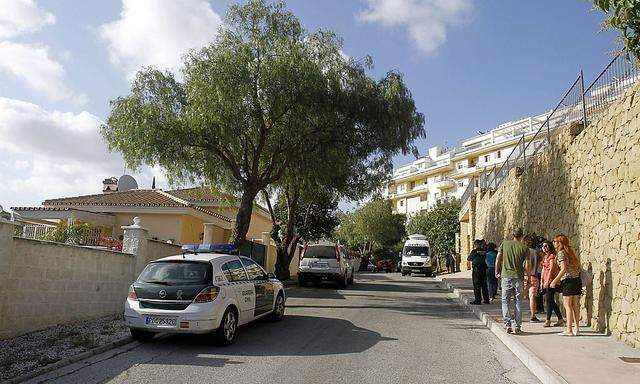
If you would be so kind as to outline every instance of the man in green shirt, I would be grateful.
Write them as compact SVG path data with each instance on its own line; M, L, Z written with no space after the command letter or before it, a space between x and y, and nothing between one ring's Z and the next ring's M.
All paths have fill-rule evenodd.
M496 273L496 278L502 278L502 293L501 297L503 318L507 333L512 333L512 319L515 319L515 334L521 333L521 325L522 321L521 304L526 269L526 278L529 278L530 265L529 260L529 248L522 243L523 237L523 230L519 228L513 232L513 240L504 240L498 250L495 269ZM510 313L510 303L512 296L514 301L514 316L512 317Z

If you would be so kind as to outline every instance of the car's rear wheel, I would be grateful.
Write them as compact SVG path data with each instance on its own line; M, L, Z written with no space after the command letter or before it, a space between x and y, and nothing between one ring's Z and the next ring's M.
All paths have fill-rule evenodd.
M130 329L130 332L133 339L140 342L145 342L151 340L156 335L154 334L156 333L147 331L134 329Z
M224 345L228 345L232 344L235 338L236 334L238 321L236 313L232 308L228 308L223 316L220 326L216 331L216 338L219 344Z
M275 302L273 311L270 317L271 321L279 321L283 319L285 312L285 303L284 296L280 292L277 297Z

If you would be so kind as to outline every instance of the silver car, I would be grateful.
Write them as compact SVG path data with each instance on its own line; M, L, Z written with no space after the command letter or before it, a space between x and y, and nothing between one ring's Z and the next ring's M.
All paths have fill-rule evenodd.
M281 320L284 315L286 298L283 284L251 259L242 256L207 252L199 249L194 252L163 258L149 263L135 282L131 285L124 309L124 319L134 339L142 341L150 339L158 332L177 333L214 334L222 346L233 343L238 326L263 317L269 317L274 320Z
M319 242L305 245L304 249L300 256L300 262L298 276L300 286L306 286L310 281L317 284L324 281L330 281L337 282L341 287L345 288L349 284L354 284L354 263L344 246L329 242Z

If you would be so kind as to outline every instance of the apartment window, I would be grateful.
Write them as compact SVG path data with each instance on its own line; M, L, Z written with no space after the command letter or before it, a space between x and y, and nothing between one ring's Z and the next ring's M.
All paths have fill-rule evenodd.
M501 158L501 151L497 151L496 154L496 158L499 158L497 159Z

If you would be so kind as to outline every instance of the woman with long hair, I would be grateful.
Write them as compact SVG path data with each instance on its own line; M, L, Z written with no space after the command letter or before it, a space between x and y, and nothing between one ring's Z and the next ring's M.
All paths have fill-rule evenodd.
M554 246L557 251L557 258L560 268L558 275L551 281L550 287L554 288L560 284L567 320L567 329L559 335L565 336L577 336L579 333L579 313L580 311L579 304L582 287L580 276L580 261L578 256L574 249L570 246L568 237L560 233L554 237L553 242Z
M559 271L556 253L552 243L548 241L543 241L542 246L543 259L542 262L543 266L542 277L542 288L546 301L546 319L543 326L546 327L551 327L551 317L554 311L558 320L553 326L564 326L563 316L558 305L555 300L555 293L561 291L558 289L550 287L551 281L555 279Z

